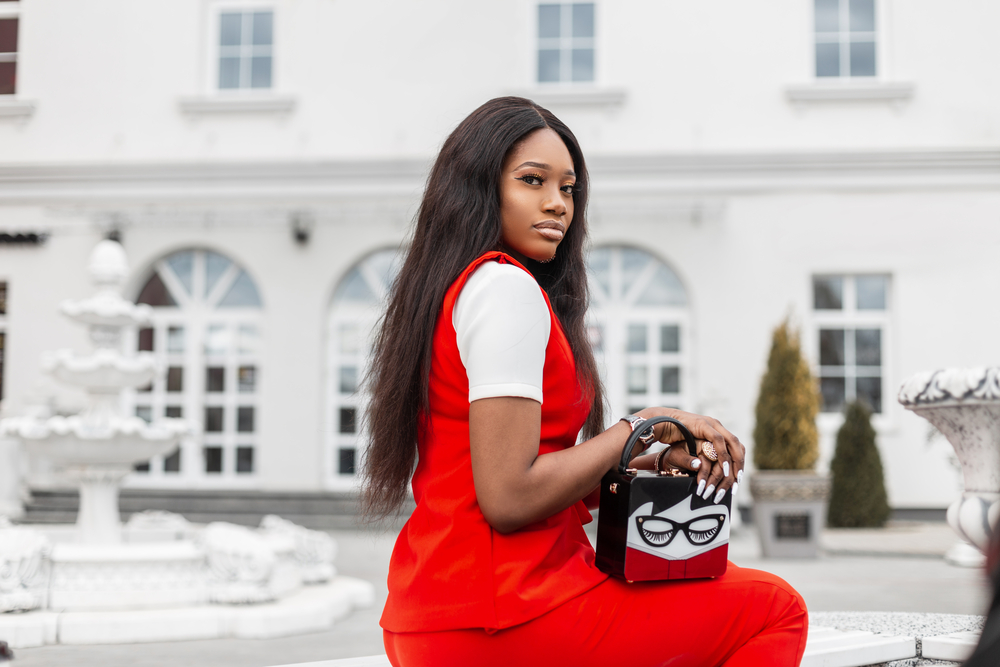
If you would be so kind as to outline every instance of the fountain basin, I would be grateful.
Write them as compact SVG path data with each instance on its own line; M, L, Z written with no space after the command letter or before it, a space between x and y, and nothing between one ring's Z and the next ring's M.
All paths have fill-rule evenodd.
M26 418L4 420L2 432L21 438L29 454L50 460L59 468L75 468L85 466L101 468L115 468L132 465L170 451L176 447L178 438L188 431L188 423L182 420L164 419L151 426L139 418L118 418L110 423L96 427L80 416L56 417L41 420Z
M139 353L135 356L126 357L112 349L98 349L92 354L85 357L77 357L69 349L63 349L44 356L42 362L42 368L56 379L70 385L87 388L91 393L112 393L116 395L124 388L142 387L150 383L160 372L159 366L151 353Z
M145 325L151 320L152 308L145 304L134 304L121 298L115 291L105 291L87 299L79 300L68 300L61 303L59 308L64 315L72 320L82 324L96 326L112 326L117 327Z

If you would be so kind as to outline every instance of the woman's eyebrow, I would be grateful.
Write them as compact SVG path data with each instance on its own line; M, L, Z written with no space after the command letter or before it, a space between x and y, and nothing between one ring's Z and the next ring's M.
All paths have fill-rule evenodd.
M527 161L514 168L517 170L525 167L529 167L546 170L551 170L551 166L545 163L540 163L531 161ZM575 177L575 173L572 169L568 169L563 173L566 175Z

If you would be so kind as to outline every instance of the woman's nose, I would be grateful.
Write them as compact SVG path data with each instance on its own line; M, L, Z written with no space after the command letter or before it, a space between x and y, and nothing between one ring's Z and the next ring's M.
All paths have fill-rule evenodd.
M565 215L567 211L567 207L561 196L560 197L561 192L557 190L554 194L549 194L543 203L543 207L545 211L560 216Z

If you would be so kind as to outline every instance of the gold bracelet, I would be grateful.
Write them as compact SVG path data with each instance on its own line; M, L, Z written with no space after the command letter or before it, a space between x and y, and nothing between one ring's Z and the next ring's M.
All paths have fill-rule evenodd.
M668 445L657 454L654 460L654 471L659 472L664 472L661 468L661 463L665 454L667 454L672 446Z

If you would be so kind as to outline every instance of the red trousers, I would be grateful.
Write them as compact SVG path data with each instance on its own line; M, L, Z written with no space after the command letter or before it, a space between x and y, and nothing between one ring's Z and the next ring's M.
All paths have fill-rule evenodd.
M474 629L432 632L396 633L384 631L384 641L390 663L395 667L559 667L660 666L683 667L796 667L805 651L808 622L806 606L800 595L780 578L765 572L741 568L730 563L726 574L718 578L669 582L628 583L612 578L530 622L496 632Z

